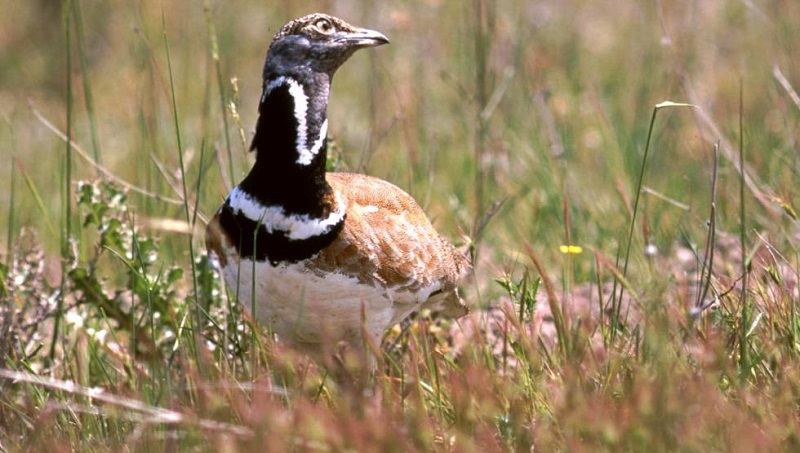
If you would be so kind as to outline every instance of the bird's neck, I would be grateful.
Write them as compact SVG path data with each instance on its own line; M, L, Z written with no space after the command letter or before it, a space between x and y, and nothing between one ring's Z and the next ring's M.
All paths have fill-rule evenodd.
M275 76L265 80L263 93L259 108L259 115L252 147L256 152L256 162L250 173L239 186L266 206L280 206L288 213L307 214L313 216L323 215L325 211L324 200L330 198L331 190L325 179L325 171L327 156L327 107L331 78L324 74L313 77Z

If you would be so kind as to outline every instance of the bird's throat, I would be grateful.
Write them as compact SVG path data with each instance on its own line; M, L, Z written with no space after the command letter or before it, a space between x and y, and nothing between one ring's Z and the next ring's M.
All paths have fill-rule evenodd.
M324 178L327 155L327 118L326 113L329 89L328 83L303 83L294 78L282 76L265 82L264 90L259 109L260 113L252 146L256 153L256 162L251 172L240 186L265 205L280 205L288 212L316 215L321 201L331 190Z
M328 98L328 84L304 84L290 77L282 76L265 83L264 92L259 108L260 116L253 145L259 152L263 149L273 153L270 149L282 146L287 149L281 151L289 151L285 157L302 167L310 166L319 157L324 157L327 134L327 120L326 113Z

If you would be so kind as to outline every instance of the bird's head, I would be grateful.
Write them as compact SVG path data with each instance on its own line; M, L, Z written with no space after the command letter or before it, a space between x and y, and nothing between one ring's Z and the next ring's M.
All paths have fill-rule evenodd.
M355 27L340 19L325 14L317 13L296 19L283 26L275 36L269 49L264 70L264 78L309 70L315 73L324 73L330 76L357 50L364 48L378 46L389 42L388 38L378 31Z

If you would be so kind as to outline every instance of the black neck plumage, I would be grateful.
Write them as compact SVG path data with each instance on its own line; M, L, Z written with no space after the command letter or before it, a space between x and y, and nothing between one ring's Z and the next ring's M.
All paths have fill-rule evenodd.
M330 244L342 230L344 225L344 206L337 204L325 177L327 153L327 124L328 78L316 83L282 76L266 80L252 147L256 152L256 161L251 171L227 200L219 212L220 223L237 249L239 256L262 262L267 260L274 265L297 262L311 257Z
M325 179L325 171L327 155L327 118L326 113L329 89L328 80L303 79L296 77L279 76L265 81L264 92L259 109L259 116L251 149L256 150L256 162L250 173L239 187L266 206L281 206L288 213L304 214L314 217L322 216L325 211L321 201L331 190Z

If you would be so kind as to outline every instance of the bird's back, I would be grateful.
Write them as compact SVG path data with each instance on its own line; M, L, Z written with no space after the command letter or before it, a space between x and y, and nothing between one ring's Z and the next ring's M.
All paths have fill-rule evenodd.
M338 238L315 258L316 265L325 270L345 272L356 277L361 281L385 287L389 295L401 302L424 303L434 294L434 301L444 302L432 308L443 311L450 316L457 317L466 313L466 308L456 292L457 284L471 268L468 259L451 244L437 233L420 206L410 195L391 183L368 175L349 173L328 173L325 178L347 206L345 225Z

